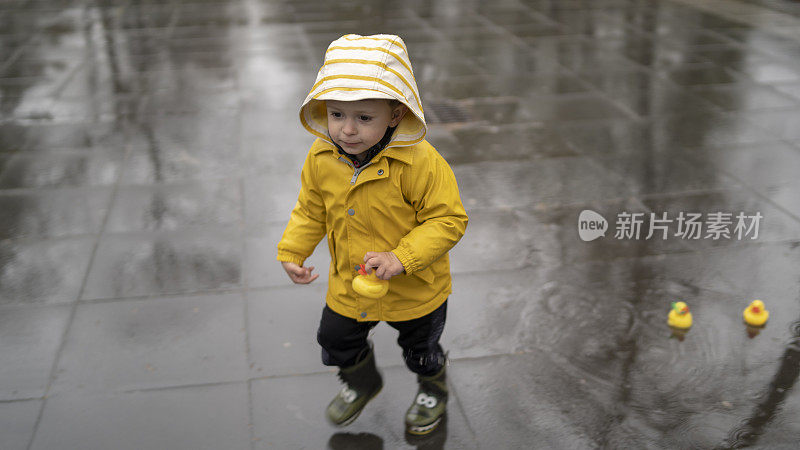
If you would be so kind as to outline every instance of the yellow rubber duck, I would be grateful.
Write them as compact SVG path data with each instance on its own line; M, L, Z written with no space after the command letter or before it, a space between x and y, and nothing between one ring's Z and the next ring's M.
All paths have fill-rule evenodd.
M671 309L668 316L668 325L674 328L684 330L689 329L692 325L692 315L689 311L688 305L681 301L671 303Z
M760 300L753 300L750 304L743 312L744 321L749 325L756 327L761 327L766 323L769 317L769 311L766 310L764 303Z
M389 281L380 279L376 276L374 270L368 274L364 265L363 264L359 266L358 274L353 280L352 285L355 292L365 297L376 299L384 296L388 291L389 285Z

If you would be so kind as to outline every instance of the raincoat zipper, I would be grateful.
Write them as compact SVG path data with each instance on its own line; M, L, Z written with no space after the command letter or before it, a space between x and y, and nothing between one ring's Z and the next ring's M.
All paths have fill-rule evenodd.
M361 167L357 168L346 158L341 156L337 159L344 162L350 166L355 171L350 181L350 184L353 185L355 184L360 173L367 167L373 163L371 161Z

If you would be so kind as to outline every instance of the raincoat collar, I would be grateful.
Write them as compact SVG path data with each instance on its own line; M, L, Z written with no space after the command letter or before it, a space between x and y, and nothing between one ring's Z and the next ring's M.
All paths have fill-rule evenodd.
M397 160L406 164L411 164L413 160L412 154L403 147L389 147L379 152L376 156L372 158L373 163L379 160L383 156ZM333 156L338 157L338 151L334 143L330 142L329 139L319 139L323 142L322 145L314 145L312 148L312 152L315 156L325 152L330 152Z

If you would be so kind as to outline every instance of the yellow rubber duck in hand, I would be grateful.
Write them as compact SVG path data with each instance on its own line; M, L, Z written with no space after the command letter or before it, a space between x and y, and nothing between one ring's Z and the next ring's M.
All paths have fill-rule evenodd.
M753 300L750 304L744 311L743 314L744 320L748 325L756 327L762 327L767 321L769 317L769 312L765 308L764 303L760 300Z
M389 284L389 280L383 280L377 277L374 270L368 273L364 264L360 264L358 271L359 274L353 280L352 285L355 292L365 297L376 299L382 297L388 292Z
M689 311L688 305L684 302L680 301L671 303L671 309L668 316L668 325L671 327L682 330L688 330L692 325L692 315Z

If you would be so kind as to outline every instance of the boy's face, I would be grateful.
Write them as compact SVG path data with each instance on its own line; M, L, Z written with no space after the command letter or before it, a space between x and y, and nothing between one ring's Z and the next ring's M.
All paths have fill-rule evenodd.
M327 110L328 130L331 137L346 153L358 156L379 142L386 132L387 128L396 126L400 122L407 108L402 104L392 108L387 100L381 99L366 99L355 101L338 101L330 100L326 101Z

